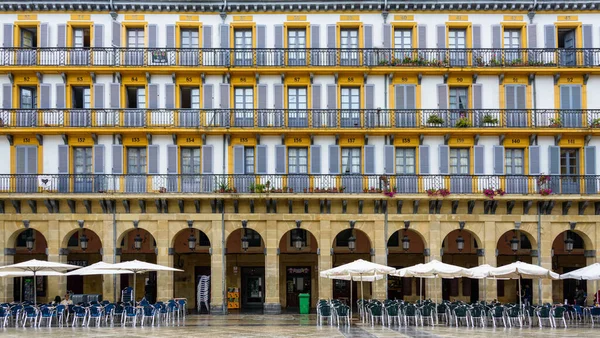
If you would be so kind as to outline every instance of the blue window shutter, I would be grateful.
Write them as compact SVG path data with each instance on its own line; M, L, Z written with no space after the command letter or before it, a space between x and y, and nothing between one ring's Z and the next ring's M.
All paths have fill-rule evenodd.
M375 146L373 145L365 145L364 148L364 174L367 175L371 175L375 174Z
M168 109L175 109L175 84L171 83L166 83L165 86L165 108Z
M481 84L474 84L472 85L473 95L473 109L482 109L483 102L482 91L483 85Z
M46 22L44 22L40 24L40 47L45 48L50 47L49 44L49 24Z
M482 145L476 145L473 147L474 155L474 174L477 175L484 175L485 173L484 161L485 153L485 147Z
M148 27L148 48L157 48L158 46L157 40L158 38L158 26L155 24L149 24Z
M387 174L394 174L395 170L395 146L391 145L385 145L384 148L384 164L385 162L384 173Z
M529 174L532 175L538 175L541 173L540 166L540 147L538 146L530 146L529 149Z
M212 48L212 26L208 25L206 25L202 27L202 47L206 49Z
M392 28L390 24L383 24L383 48L388 49L392 48L392 42L391 44L392 38Z
M230 88L229 84L225 83L221 83L220 86L220 103L221 109L229 109L230 105Z
M365 109L371 109L369 110L375 109L375 104L374 100L375 92L375 85L373 84L367 84L364 86L365 94Z
M327 25L327 48L337 48L336 39L337 32L337 28L336 25Z
M37 174L38 172L38 147L34 146L28 146L26 147L27 151L27 173L32 174Z
M405 96L406 85L394 85L395 103L395 108L399 110L406 109L407 109L406 104L406 94Z
M103 145L97 145L93 146L93 167L94 165L93 172L95 174L104 174L105 170L105 146Z
M548 156L549 162L549 171L550 175L559 175L560 173L560 147L556 146L549 146L549 158Z
M175 25L169 24L170 25L166 25L166 48L175 48L176 44L176 29Z
M158 107L158 84L148 84L148 97L149 95L148 102L148 108L151 109L157 109Z
M66 108L65 88L65 84L61 83L57 83L55 86L56 101L55 105L57 109L62 109Z
M275 84L274 83L273 89L274 87L274 108L277 109L284 109L284 85L279 83Z
M329 145L329 174L339 174L340 172L340 147L337 145Z
M494 167L493 171L494 175L504 175L505 173L505 167L504 163L505 157L505 151L504 146L494 146L493 149L493 159Z
M363 25L364 44L364 48L369 49L373 48L373 25L369 24L368 24Z
M502 47L502 29L501 25L493 25L491 26L492 30L492 48L497 49L503 48Z
M177 174L178 172L178 146L176 145L167 145L167 174Z
M439 174L444 175L448 175L449 173L449 146L445 145L439 145L439 151L438 149L439 159Z
M437 43L436 47L439 48L446 48L446 26L444 25L438 25L436 26L437 36Z
M159 145L148 145L148 174L158 174L159 172Z
M256 44L257 48L262 49L266 48L266 25L257 25L256 28Z
M120 92L121 88L119 83L111 83L110 86L110 108L116 109L120 108L121 104L120 99Z
M58 174L69 174L69 146L67 145L58 145Z
M594 146L585 146L584 149L585 170L584 174L587 175L596 175L596 147Z
M337 85L333 84L328 84L327 87L327 109L337 109Z
M112 147L112 173L115 174L123 174L123 146L121 145L113 144Z
M310 47L313 49L317 49L321 48L320 39L320 25L311 24L310 27Z
M234 174L244 174L245 172L244 157L244 147L242 146L235 146L233 147L234 159Z
M422 48L421 49L427 48L427 37L426 35L427 29L426 25L419 25L417 26L418 42L418 48Z
M211 84L205 84L203 87L203 99L202 97L203 103L203 108L206 109L214 109L213 98L213 85Z
M591 24L584 24L586 25L582 25L582 39L583 47L584 49L593 48L593 35L592 33L593 29Z
M405 109L416 109L416 85L405 85L406 91L406 100Z
M267 149L267 145L257 145L256 148L256 173L259 174L267 174L268 172L268 165L267 158L268 160Z
M93 85L93 100L94 104L93 107L99 109L105 108L104 107L104 93L105 87L104 89L104 84L100 83L97 83Z
M321 85L319 84L314 84L316 85L312 85L311 89L312 93L312 109L321 109Z
M286 146L284 145L275 145L275 173L278 174L286 174Z
M310 173L313 174L321 174L321 146L319 145L311 145L310 148Z
M4 24L3 25L3 47L8 48L13 47L13 24L11 23L6 23Z
M92 46L96 48L100 48L104 47L104 25L100 24L94 24L94 46Z
M49 109L50 107L50 89L51 85L49 84L43 83L41 84L40 85L40 108L43 109Z
M477 49L481 48L481 26L482 25L476 24L472 26L472 48Z
M531 24L527 26L527 42L528 48L536 48L538 47L537 40L537 25L535 24Z
M112 43L113 47L121 47L121 23L117 22L118 21L113 21L112 24Z
M203 146L202 147L202 173L205 174L213 174L214 172L214 159L213 161L214 153L214 149L212 145L205 145Z
M57 47L62 48L66 47L66 24L58 24L57 27Z
M257 88L258 94L258 99L257 101L258 105L258 109L266 109L267 107L267 89L268 89L266 84L258 84Z
M419 174L423 175L427 175L431 173L430 168L430 146L426 145L422 145L420 146L419 147Z
M526 90L527 86L525 85L518 85L516 88L516 109L526 109Z
M448 85L444 84L438 84L437 86L438 104L438 108L441 109L448 109Z
M230 48L230 44L229 39L230 38L229 34L229 25L225 25L221 24L219 27L220 35L220 47L224 49L228 49Z
M274 31L275 37L274 46L276 49L280 49L284 48L284 29L283 25L275 25L274 27Z
M544 47L547 48L556 48L555 40L555 26L553 25L544 25L544 42L545 40Z
M12 107L12 84L8 83L4 83L3 85L2 83L2 108L5 109L11 109Z

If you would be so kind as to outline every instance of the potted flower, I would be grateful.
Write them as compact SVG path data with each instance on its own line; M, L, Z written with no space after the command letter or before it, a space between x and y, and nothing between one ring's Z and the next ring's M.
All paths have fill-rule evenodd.
M556 118L550 118L549 121L549 127L558 128L560 128L562 126L562 122L560 118L560 117Z
M484 196L485 196L491 199L494 199L495 196L502 196L505 194L504 190L500 189L487 188L486 190L485 188L483 192Z
M483 118L482 123L483 121L483 125L489 127L494 126L498 124L498 119L492 116L493 115L486 114Z
M444 123L444 119L438 115L437 114L433 114L429 116L426 123L432 126L440 126Z
M445 197L451 194L449 189L448 189L442 188L444 189L439 189L438 191L439 195L442 195L440 196Z
M467 128L472 126L470 121L465 115L464 117L460 117L456 122L455 127L460 128Z
M597 118L593 120L592 121L590 125L593 128L600 128L600 118Z
M436 189L427 189L426 191L427 195L431 197L434 196L438 195L438 190Z
M543 188L541 189L540 190L540 195L544 196L548 196L548 195L552 194L552 189L548 188Z

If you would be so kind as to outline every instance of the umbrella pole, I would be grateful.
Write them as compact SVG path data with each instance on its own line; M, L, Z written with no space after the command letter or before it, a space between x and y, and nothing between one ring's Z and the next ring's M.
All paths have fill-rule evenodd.
M361 279L361 300L362 298L361 305L363 318L362 319L364 324L365 320L365 319L364 304L365 299L364 296L363 281L362 274L360 275Z
M136 303L136 274L134 271L134 275L133 292L132 298L133 302L133 306L134 306L138 305Z
M484 303L488 304L487 303L487 278L484 278Z
M351 274L350 277L350 317L352 321L353 315L352 309L353 297L352 288L353 280Z
M421 278L419 278L420 288L420 303L422 300L422 292L423 294L422 285L423 279Z
M33 295L34 301L34 306L37 306L37 285L36 270L34 270L33 273L33 281L34 291Z
M519 289L519 295L518 293L519 300L520 310L522 310L522 302L521 291L522 293L521 288L521 276L519 275L518 283Z

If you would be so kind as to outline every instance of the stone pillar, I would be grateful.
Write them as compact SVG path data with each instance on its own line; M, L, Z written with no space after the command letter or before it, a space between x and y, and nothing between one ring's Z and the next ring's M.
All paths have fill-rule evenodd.
M377 221L373 224L374 232L373 230L374 236L373 240L375 255L372 259L373 262L384 265L387 265L387 256L386 247L387 241L385 240L384 227L383 222L377 222ZM387 278L384 278L381 280L373 282L373 293L370 298L382 300L386 299L387 293Z
M486 221L484 225L484 237L483 241L484 255L483 257L479 257L478 261L479 265L486 264L497 268L497 258L496 254L497 244L497 238L495 228L495 221ZM490 301L497 298L497 281L494 279L483 279L479 281L479 299L482 300Z
M597 285L596 281L590 280L586 281L587 287L587 295L586 304L589 305L593 305L595 294L597 292L596 285ZM596 263L596 258L594 257L590 257L586 256L586 266L592 265L592 264ZM590 251L591 254L595 254L595 251Z
M118 275L103 275L102 278L103 278L102 291L104 300L111 300L115 302L119 301L120 291L117 287L115 295L114 282L114 276L117 276L118 281ZM113 264L114 254L112 248L109 249L105 248L103 250L105 254L102 257L102 261L106 263ZM108 250L110 250L108 254L106 254Z
M155 239L157 247L157 264L173 268L173 256L169 255L170 240L169 231L169 224L168 220L159 220L157 223L157 235ZM173 290L173 284L174 272L170 271L159 271L157 274L157 301L166 301L173 298L174 291ZM195 285L195 282L191 283ZM189 302L194 300L188 300Z
M47 278L47 283L46 302L52 301L54 297L58 295L62 298L65 294L67 290L67 276L53 276ZM58 246L52 247L49 244L48 251L49 249L48 261L51 262L67 264L67 255L58 255ZM38 297L39 301L41 302L45 301L43 299Z
M320 220L319 256L318 259L318 275L322 271L332 268L332 256L331 254L332 242L330 224L330 220ZM319 277L319 299L329 299L333 298L332 280Z
M428 262L435 259L435 260L442 261L442 257L441 248L443 238L441 238L441 223L437 220L430 220L430 227L428 243L429 245L429 257L424 259ZM423 279L423 288L430 291L430 294L426 294L425 297L431 299L436 302L440 302L442 299L442 279L432 280ZM416 283L420 283L420 279L416 278ZM432 286L427 287L427 283L431 283ZM419 297L418 293L416 296Z
M541 266L552 271L552 255L551 257L553 239L551 236L551 222L544 220L545 216L542 216L541 233L541 252L538 252L541 258ZM552 280L548 279L541 279L542 290L542 295L541 299L542 303L552 303ZM539 303L539 283L534 280L533 284L534 286L533 303ZM537 259L536 257L533 264L537 263Z
M226 271L226 261L224 255L222 229L222 225L220 220L216 221L212 221L211 231L209 235L211 240L212 255L211 256L211 291L210 310L211 314L227 314L226 291L223 286L223 271Z
M281 313L281 308L279 291L280 287L279 274L279 256L277 250L279 246L279 240L276 220L268 220L266 223L266 237L265 244L266 248L265 265L265 293L264 314L277 314Z
M12 302L15 298L14 291L14 278L0 278L0 302L4 303L4 302L8 303ZM14 255L9 255L5 253L5 248L0 247L1 251L0 252L0 265L9 265L14 264Z

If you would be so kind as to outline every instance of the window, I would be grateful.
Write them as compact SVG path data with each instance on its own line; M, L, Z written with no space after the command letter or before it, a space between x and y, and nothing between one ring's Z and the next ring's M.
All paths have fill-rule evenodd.
M302 65L306 65L306 29L288 29L288 64L296 66Z
M91 102L90 87L72 87L72 109L88 109L91 107L90 102Z
M402 60L406 58L412 58L411 49L413 48L412 43L412 29L394 29L394 57L398 60Z
M505 51L505 59L508 64L514 61L522 59L520 51L521 45L521 29L504 29L504 49L508 49L508 51Z
M181 175L196 175L200 174L200 148L196 147L182 147L180 151L181 163Z
M308 246L308 242L307 240L308 236L308 232L304 229L292 229L290 232L290 237L289 246L293 248L295 247L295 242L298 236L299 237L300 237L302 242L303 247L307 247Z
M73 48L89 48L91 47L90 38L90 29L88 28L74 28L73 31Z
M254 147L245 147L244 150L244 166L245 174L254 174L254 161L255 163L254 156Z
M196 87L181 87L180 92L180 106L179 115L180 125L189 127L192 126L200 126L200 117L199 113L200 105L200 89Z
M526 85L505 85L504 90L505 88L506 116L506 122L508 127L523 127L527 126L528 121L527 117L526 104Z
M341 87L341 126L346 128L351 127L360 127L360 88L356 87Z
M358 65L358 47L359 49L358 40L358 29L341 29L340 34L340 42L341 52L340 50L341 64L344 65Z
M336 239L336 247L348 247L348 240L351 236L352 238L353 233L352 229L345 229L338 234L335 239Z
M449 108L451 109L450 114L450 125L453 126L457 123L460 118L469 118L465 110L469 109L468 98L468 87L449 87Z
M127 97L126 100L127 108L132 110L128 110L125 114L125 126L144 126L145 122L145 112L140 109L146 109L145 87L135 87L131 86L126 88L126 93Z
M308 148L297 148L290 147L288 150L288 174L308 174Z
M74 174L92 174L92 147L74 147L73 150L74 170Z
M470 163L469 152L469 148L450 148L450 174L459 175L467 175L470 173L469 168L470 168L469 161Z
M361 148L342 148L342 172L346 174L361 174Z
M506 175L524 175L524 149L505 149L505 155Z
M520 248L523 249L532 249L532 247L531 243L528 238L525 234L520 234Z
M466 29L450 29L448 33L448 45L450 50L450 64L456 66L466 65Z
M387 243L388 247L399 247L400 245L400 231L397 231L392 234Z
M249 242L249 247L261 247L262 245L262 241L261 237L259 233L252 229L247 228L247 229L243 230L245 231L245 236L248 238Z
M20 41L20 47L25 48L36 48L37 46L37 28L35 27L26 27L28 28L23 27L20 31L21 32Z
M560 117L562 126L567 127L582 127L583 125L581 107L582 109L582 89L580 85L559 85L560 95L560 110L561 108Z
M237 127L252 127L254 124L254 99L253 97L254 93L254 89L251 87L235 87L235 108L234 125Z
M199 31L196 29L182 29L180 32L181 40L180 47L186 49L190 49L194 48L194 49L199 47Z
M196 29L182 29L180 32L180 46L182 50L179 51L181 65L199 65L199 31Z
M574 50L576 47L576 30L571 28L565 29L558 29L558 48L561 49L559 58L561 65L566 66L574 66L576 61L576 55Z
M133 29L128 29L127 32L127 47L130 48L144 48L144 29L140 28L137 28Z
M579 163L578 165L579 159L579 149L561 149L560 152L561 156L560 157L560 175L579 175Z
M198 231L198 246L203 247L209 247L210 245L210 241L206 234L202 231Z
M416 174L415 157L415 148L396 148L396 175L412 175Z
M253 54L252 50L253 46L252 39L252 29L235 29L234 33L235 65L251 66L253 63Z
M20 98L19 107L21 110L17 114L17 126L27 127L36 126L37 124L37 112L32 110L37 109L37 87L19 87L19 92Z
M288 125L291 127L308 127L307 100L307 87L288 87Z
M17 65L35 65L37 62L37 39L38 41L37 32L37 27L22 27L20 30L20 46L21 48L16 51L17 57Z
M80 233L76 232L69 238L67 247L79 247L79 234Z
M134 175L142 175L146 174L146 147L140 147L138 148L127 148L127 174Z

